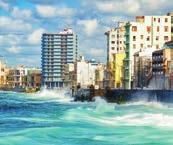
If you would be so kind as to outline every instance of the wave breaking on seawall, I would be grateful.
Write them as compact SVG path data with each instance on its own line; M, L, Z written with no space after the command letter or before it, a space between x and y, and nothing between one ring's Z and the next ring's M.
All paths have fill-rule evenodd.
M33 98L45 100L52 101L63 102L61 103L66 102L71 102L73 99L70 93L70 90L68 89L63 89L51 90L43 88L44 89L40 89L42 90L38 92L34 94L33 93Z

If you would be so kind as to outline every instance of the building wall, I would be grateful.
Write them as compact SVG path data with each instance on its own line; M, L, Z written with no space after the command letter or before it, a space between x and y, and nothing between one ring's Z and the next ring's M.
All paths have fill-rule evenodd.
M2 87L6 85L7 85L7 77L9 70L3 59L0 59L0 87Z
M134 73L134 54L139 51L143 49L148 49L148 51L151 51L151 49L160 49L162 48L164 43L171 40L171 17L169 16L139 16L137 17L136 18L136 22L130 22L127 24L126 25L126 51L125 68L126 68L124 76L126 77L124 81L125 88L127 89L131 89L131 86L133 86Z
M77 77L76 75L76 80L77 86L79 83L82 88L86 88L91 85L95 85L95 78L96 80L95 76L96 78L95 74L98 64L92 61L88 61L84 60L84 58L82 58L82 59L77 61L75 67Z
M63 87L64 83L65 75L65 66L66 64L75 62L77 59L77 35L73 33L74 32L70 29L63 29L65 30L59 33L46 33L42 35L42 84L47 87L50 88Z
M114 55L113 67L114 73L114 87L117 88L122 88L123 84L123 61L125 57L125 53L118 53Z

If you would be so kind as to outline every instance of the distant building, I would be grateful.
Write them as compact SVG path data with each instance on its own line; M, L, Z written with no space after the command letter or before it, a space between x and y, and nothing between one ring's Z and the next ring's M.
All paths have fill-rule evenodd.
M7 77L9 70L7 66L3 57L1 55L0 57L0 87L5 87L3 86L7 85Z
M106 69L105 65L101 64L98 64L98 65L95 71L95 84L96 88L104 88L104 77L105 79L104 73Z
M171 39L173 42L173 12L171 12L166 15L171 16Z
M172 78L173 70L173 41L169 41L171 42L166 42L163 48L164 49L158 50L153 52L152 57L152 68L153 78L155 81L155 85L156 89L173 89L173 82Z
M16 68L12 68L9 70L8 81L8 86L13 87L11 88L20 87L25 88L27 85L27 79L28 69L26 68L22 65L20 66L19 66Z
M142 50L146 49L149 51L151 51L151 49L158 49L162 48L163 44L166 42L171 40L171 16L137 16L136 18L136 22L130 22L125 25L126 31L126 35L125 33L126 40L125 45L126 43L126 48L125 53L126 51L126 57L124 60L124 87L127 89L131 89L133 85L134 81L134 54L139 51Z
M133 88L139 88L143 89L144 87L148 87L151 79L152 79L152 51L154 50L149 51L148 52L146 48L145 50L137 52L134 55L134 81L133 86L134 84Z
M125 32L125 27L124 27L126 23L124 22L118 22L118 26L117 28L113 28L106 32L105 34L107 38L107 63L112 62L113 60L113 55L119 53L121 53L125 51L125 46L124 42L125 40L124 36Z
M41 86L41 70L40 69L32 68L33 69L28 69L27 82L27 87L36 88L40 88Z
M42 84L48 88L53 88L62 87L64 86L65 72L65 65L70 63L74 63L77 59L77 50L78 52L77 45L77 35L71 30L73 29L63 29L65 30L59 33L44 33L42 36Z
M76 82L76 86L77 85L79 84L82 88L86 88L91 85L95 85L95 72L98 65L99 64L94 61L96 60L86 61L83 56L75 63Z
M119 53L112 55L114 56L114 60L112 64L113 66L113 73L112 71L114 78L114 84L113 84L115 88L121 88L123 87L123 83L124 73L123 75L124 71L123 62L125 57L125 53Z
M122 87L122 81L123 77L122 73L123 69L123 60L125 57L125 27L124 27L126 23L124 22L119 22L118 25L118 27L106 32L105 34L107 37L107 73L105 80L105 85L106 85L112 88L118 88Z

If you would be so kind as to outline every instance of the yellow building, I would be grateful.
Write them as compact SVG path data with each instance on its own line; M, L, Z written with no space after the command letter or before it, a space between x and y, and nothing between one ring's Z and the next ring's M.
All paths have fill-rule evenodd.
M111 81L114 81L112 82L111 83L114 88L122 88L123 86L123 68L124 70L123 65L123 61L125 57L125 53L116 53L118 54L113 54L113 62L112 62L110 67L110 71L112 75L110 76L112 76Z

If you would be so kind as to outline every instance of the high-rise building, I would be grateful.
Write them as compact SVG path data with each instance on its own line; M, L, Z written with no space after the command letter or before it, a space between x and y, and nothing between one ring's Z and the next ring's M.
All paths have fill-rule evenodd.
M126 57L124 60L124 87L127 89L131 89L133 85L134 77L134 54L139 51L147 49L148 51L152 51L154 49L160 49L163 47L164 43L171 40L171 16L137 16L135 22L130 22L125 25L126 31L126 35L125 33L126 40L125 45L126 43L126 47L125 53L126 51Z
M44 33L42 36L42 56L41 60L42 68L42 85L46 86L48 88L56 88L63 87L64 83L65 75L65 68L66 64L72 63L76 61L78 53L77 55L78 50L77 43L77 35L69 28L65 29L64 30L64 31L57 33Z
M125 57L125 36L124 38L125 32L125 27L124 27L126 23L124 22L118 22L118 27L110 30L105 33L105 34L107 37L107 76L106 74L107 78L106 79L109 87L114 88L118 88L122 87L122 83L123 69L122 71L123 65L123 60Z
M123 22L118 22L118 26L117 28L113 28L106 32L105 34L107 37L107 63L112 62L113 60L113 55L117 53L123 53L125 49L125 45L124 43L125 39L124 37L125 31L125 27L123 26L127 23Z

